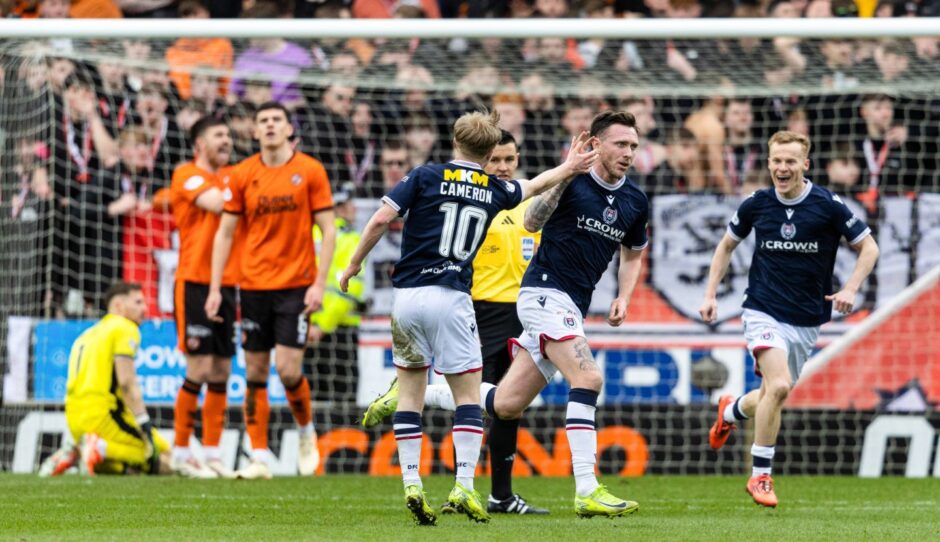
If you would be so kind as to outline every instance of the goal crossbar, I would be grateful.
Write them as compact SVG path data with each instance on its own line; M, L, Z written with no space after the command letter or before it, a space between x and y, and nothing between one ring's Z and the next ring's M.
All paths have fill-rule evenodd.
M710 19L416 19L149 19L86 19L80 20L0 19L0 38L160 38L205 37L250 38L277 37L313 39L320 38L458 38L502 37L507 38L560 37L579 38L644 39L691 38L707 39L737 37L860 38L940 36L940 18L882 18L860 19L838 18L797 19L753 18L716 19Z

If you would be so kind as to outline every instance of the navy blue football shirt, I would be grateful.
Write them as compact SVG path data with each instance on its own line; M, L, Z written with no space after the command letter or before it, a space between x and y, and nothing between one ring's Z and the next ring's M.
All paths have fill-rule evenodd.
M836 194L811 183L807 178L804 193L792 200L787 200L778 195L773 187L757 191L743 201L731 220L728 230L731 237L739 241L748 236L752 229L755 233L756 245L750 269L743 307L760 311L770 315L780 322L798 326L819 326L831 319L832 303L823 298L833 292L833 271L841 236L854 245L871 233L866 223L854 215Z
M409 288L435 285L449 287L469 294L472 281L472 262L492 220L499 211L516 207L523 200L523 188L518 181L505 182L485 174L479 164L455 160L445 164L430 164L416 168L382 200L403 215L407 214L402 235L401 258L395 266L391 280L395 288Z
M574 178L561 197L557 207L542 230L542 241L523 278L522 287L547 287L565 292L586 316L595 286L607 268L619 245L634 250L642 250L648 245L647 228L649 209L648 199L641 189L625 176L612 186L601 179L592 171Z

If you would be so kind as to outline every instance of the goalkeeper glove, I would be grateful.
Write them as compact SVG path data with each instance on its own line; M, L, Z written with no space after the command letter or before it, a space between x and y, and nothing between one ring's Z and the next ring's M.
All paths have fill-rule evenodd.
M146 412L135 417L141 430L145 445L145 457L146 464L145 466L150 474L159 474L159 452L153 441L153 424Z

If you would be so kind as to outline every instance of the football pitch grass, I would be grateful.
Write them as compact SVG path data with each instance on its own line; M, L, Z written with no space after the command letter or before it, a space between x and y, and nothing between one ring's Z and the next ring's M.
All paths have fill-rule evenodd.
M940 478L930 479L780 476L776 481L780 507L774 510L757 507L743 489L746 477L652 476L637 478L604 477L613 494L641 502L637 514L620 518L577 519L572 511L573 481L569 478L528 478L515 480L515 490L535 504L551 509L551 516L495 516L490 524L471 524L464 515L439 517L438 527L415 527L404 506L402 486L399 478L338 475L310 478L279 478L269 481L199 481L176 478L118 477L40 479L34 476L0 474L0 540L119 540L130 542L153 540L249 540L253 542L272 540L414 540L453 541L504 540L516 542L654 540L879 540L940 540ZM450 476L425 477L425 490L436 509L454 483ZM477 486L485 496L489 480L478 478Z

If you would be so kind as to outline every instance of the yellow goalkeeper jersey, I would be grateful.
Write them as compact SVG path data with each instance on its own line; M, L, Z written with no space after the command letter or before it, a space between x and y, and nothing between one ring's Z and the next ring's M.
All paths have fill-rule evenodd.
M140 342L140 331L136 323L124 317L109 313L99 322L81 334L72 346L69 358L65 403L67 411L79 409L86 415L92 411L99 411L103 413L116 409L119 401L124 402L115 373L114 362L116 356L135 358Z
M533 233L526 231L523 224L525 211L533 199L528 199L513 209L499 212L493 220L473 262L473 283L471 292L473 300L478 301L509 303L516 302L522 278L541 238L541 232Z

